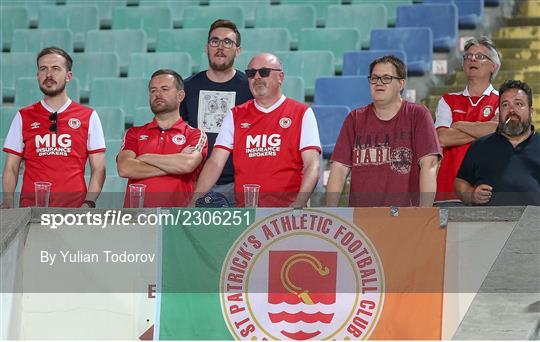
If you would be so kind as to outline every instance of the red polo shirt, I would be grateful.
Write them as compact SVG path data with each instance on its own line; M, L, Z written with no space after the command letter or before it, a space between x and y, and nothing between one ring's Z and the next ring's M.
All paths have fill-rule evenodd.
M172 127L166 130L161 130L155 119L143 126L130 128L126 132L121 150L131 150L138 156L145 154L174 154L182 152L187 147L192 147L201 151L205 160L207 153L207 139L205 134L200 130L190 126L180 118ZM144 207L182 207L188 204L194 190L194 186L203 164L202 164L190 174L168 175L135 180L129 179L126 193L124 206L129 208L129 185L134 183L147 185L144 203Z

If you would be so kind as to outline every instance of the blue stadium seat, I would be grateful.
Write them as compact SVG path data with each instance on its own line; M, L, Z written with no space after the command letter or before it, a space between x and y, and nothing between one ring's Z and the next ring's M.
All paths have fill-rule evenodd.
M402 5L409 5L413 4L413 0L350 0L352 5L361 4L369 4L384 5L387 10L387 22L388 26L395 26L397 12L397 8Z
M424 0L423 4L444 4L453 3L457 6L458 10L458 16L459 28L464 29L473 29L477 27L482 21L484 16L483 11L484 4L484 0Z
M352 50L359 50L361 46L360 30L353 28L329 28L319 29L302 29L300 32L298 50L305 51L312 50L319 51L322 49L329 50L334 54L335 60L335 67L337 72L341 72L344 52Z
M116 52L120 60L120 69L121 73L127 73L130 55L131 53L140 52L146 52L146 33L141 29L137 29L133 30L113 30L107 31L101 30L89 31L87 34L85 52Z
M361 44L363 48L369 48L371 30L377 28L387 28L387 9L382 5L366 4L364 5L353 5L349 6L337 5L329 6L326 24L326 27L331 28L356 28L360 31Z
M175 0L160 0L157 4L160 6L164 6L169 7L172 13L173 23L175 28L182 27L184 15L184 9L189 6L198 6L200 2L199 0L181 0L183 1ZM151 7L156 6L156 0L139 0L139 6L144 7Z
M328 51L278 51L274 54L282 61L286 78L290 76L298 76L302 77L304 81L305 95L312 97L314 95L315 81L316 78L322 76L334 76L334 56L332 52Z
M346 76L320 77L316 79L315 88L315 105L339 105L346 106L352 109L367 105L371 102L370 88L367 75L363 76Z
M17 7L6 7L2 4L0 7L0 23L1 31L0 36L3 44L0 44L0 49L4 49L9 51L11 44L12 34L15 29L27 29L29 25L29 17L27 8L23 6Z
M160 30L158 33L156 52L186 52L191 55L192 63L192 72L198 72L201 64L201 53L204 52L204 47L207 41L208 35L208 28L200 28L196 29L188 29Z
M302 77L296 76L285 76L282 86L282 90L284 95L297 101L301 102L305 102L305 98L304 81Z
M0 56L0 73L3 84L3 97L8 98L13 98L15 94L15 84L18 77L36 77L37 70L36 59L37 54L33 52L23 52L17 53L14 52L10 53L2 53Z
M79 5L93 5L97 7L98 11L98 17L100 21L100 26L102 27L111 28L113 8L117 7L124 7L128 4L126 0L76 0L66 0L66 6ZM26 0L29 1L35 1L33 0Z
M253 27L255 22L255 13L258 8L267 8L270 4L270 0L248 0L250 1L242 0L209 0L209 5L212 6L229 6L227 7L236 6L242 8L244 15L245 23L246 27Z
M298 39L299 33L302 28L316 28L316 21L315 8L311 5L298 5L290 5L270 6L258 7L256 11L255 23L255 27L260 28L285 28L289 31L291 39L291 47L296 48L298 44Z
M180 52L158 52L154 53L132 53L130 59L128 70L128 77L146 78L150 80L150 76L158 69L170 69L174 70L181 75L184 79L188 77L192 74L192 61L191 57L188 53Z
M100 119L105 139L107 140L112 139L121 139L123 135L125 128L125 115L123 109L119 107L92 107L97 113Z
M368 50L366 51L349 51L344 54L343 69L343 75L348 75L352 76L359 75L369 75L369 67L372 61L380 57L387 55L391 55L395 56L399 58L407 65L407 59L404 51L400 50Z
M77 53L72 55L73 59L73 75L79 79L81 90L81 97L87 99L89 95L92 79L98 77L119 77L120 73L119 58L117 54L112 52L88 52L86 53Z
M14 117L17 112L19 108L14 106L10 106L4 105L0 107L0 137L1 139L5 139L6 137ZM3 148L3 144L2 142L1 148ZM1 152L2 155L5 152Z
M154 119L155 115L152 112L149 106L143 106L135 108L133 126L141 126L146 124L150 122Z
M4 11L4 9L12 7L22 7L26 8L27 12L28 24L31 27L37 27L38 15L38 11L41 6L56 5L56 0L0 0L0 10Z
M35 76L31 77L23 77L17 78L15 89L15 104L18 108L32 104L42 99L44 95L40 90L37 78ZM78 79L74 76L67 86L67 94L72 100L76 102L80 102L80 87Z
M122 29L142 29L146 33L147 39L147 46L149 50L155 50L158 32L161 29L173 29L173 22L171 9L167 7L118 7L113 10L112 27L113 30Z
M98 11L97 6L84 6L75 5L71 6L42 6L39 8L38 29L69 29L73 33L74 41L74 46L76 50L84 50L84 45L86 32L90 30L95 30L99 29Z
M11 44L11 52L33 52L37 53L45 47L55 46L63 49L69 53L73 51L73 33L68 29L16 29L13 33Z
M401 28L381 29L373 30L371 34L371 49L378 50L384 50L395 49L404 51L407 57L407 63L408 75L420 76L431 72L433 51L432 46L433 37L431 29L424 27L422 28Z
M321 143L323 157L330 158L333 152L338 136L345 119L352 109L346 106L315 105L311 107L313 110L317 121Z
M244 12L241 7L229 6L210 6L206 7L200 6L189 6L184 9L184 13L183 28L205 28L207 31L209 27L215 20L222 18L226 18L234 22L237 26L240 29L244 28Z
M433 43L432 47L435 52L447 52L457 46L458 24L457 7L453 4L426 4L424 5L407 5L398 7L396 27L400 28L407 27L427 27L431 29L433 34Z
M487 7L496 7L500 5L500 1L502 0L485 0L484 6L485 5Z
M290 46L290 37L286 28L253 28L251 29L246 29L241 31L241 36L242 40L241 44L243 49L253 51L278 51L289 50Z
M95 78L92 83L89 102L92 107L98 106L109 107L121 107L124 111L127 124L133 123L135 108L142 106L148 105L149 98L148 91L148 79L136 78Z

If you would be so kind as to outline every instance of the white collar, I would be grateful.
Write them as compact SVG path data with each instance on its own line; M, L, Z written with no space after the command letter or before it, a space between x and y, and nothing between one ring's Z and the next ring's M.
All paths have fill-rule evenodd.
M482 95L483 96L488 96L495 90L493 86L490 84L484 91ZM471 96L468 90L468 87L466 87L463 92L463 95L468 97L472 97Z
M43 107L48 111L52 113L54 112L59 113L60 113L66 110L72 102L72 101L69 97L68 100L66 102L59 110L55 111L48 105L46 103L43 99L40 101Z
M285 95L282 94L282 95L279 100L274 103L274 104L267 108L262 107L259 105L258 105L256 100L254 100L255 107L260 111L264 113L269 113L276 109L278 107L284 102L286 98Z

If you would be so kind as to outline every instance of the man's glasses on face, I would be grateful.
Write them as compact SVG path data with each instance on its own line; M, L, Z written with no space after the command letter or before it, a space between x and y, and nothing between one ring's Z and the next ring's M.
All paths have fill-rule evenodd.
M50 114L49 119L50 122L51 120L51 124L49 128L49 131L53 132L58 133L57 120L57 116L58 116L57 112L53 112L55 113Z
M233 47L233 46L237 46L237 43L234 41L230 39L226 38L222 40L223 39L215 38L216 37L209 39L208 43L210 46L215 48L219 47L220 43L222 44L223 48L229 49Z
M380 79L382 84L389 84L391 83L393 79L402 80L403 78L393 76L389 75L385 75L381 76L368 76L368 79L371 84L376 85Z
M264 67L263 68L257 69L246 69L245 72L248 78L254 78L258 71L260 77L265 78L269 76L272 70L273 71L283 71L280 69L268 68Z
M488 56L482 53L479 52L474 54L472 53L466 53L463 55L463 59L466 60L472 60L473 58L473 57L477 60L486 60L493 61Z

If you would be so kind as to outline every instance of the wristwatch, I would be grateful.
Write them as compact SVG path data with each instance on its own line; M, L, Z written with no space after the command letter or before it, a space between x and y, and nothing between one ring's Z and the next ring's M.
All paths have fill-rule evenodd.
M86 200L82 203L85 204L86 204L89 206L87 207L94 208L96 207L96 203L94 201L90 200Z

